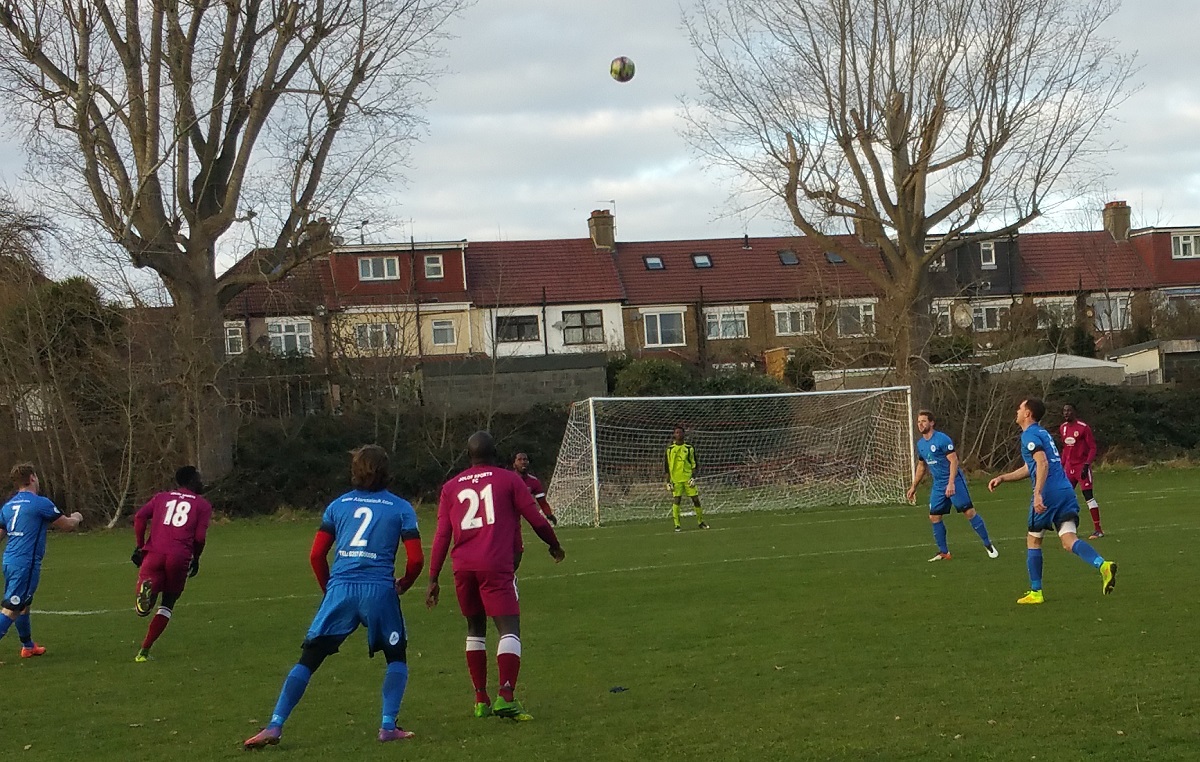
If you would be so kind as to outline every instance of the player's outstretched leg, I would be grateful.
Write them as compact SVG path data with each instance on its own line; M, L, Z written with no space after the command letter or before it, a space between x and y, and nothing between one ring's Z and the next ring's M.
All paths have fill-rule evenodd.
M1100 507L1094 497L1091 490L1084 490L1084 497L1086 501L1093 524L1093 531L1088 539L1099 539L1105 536L1101 523L1100 512Z
M1030 590L1016 602L1024 605L1033 604L1040 604L1044 602L1044 597L1042 589L1042 579L1043 559L1041 547L1029 547L1027 551L1027 566L1030 582Z
M135 663L145 663L150 659L149 652L154 643L162 634L169 623L172 615L172 609L165 605L165 600L164 605L160 607L150 623L145 637L138 653L135 657Z
M940 516L931 516L932 531L938 551L937 555L929 559L931 561L948 560L952 557L948 550L947 535L946 528Z
M0 614L0 640L4 637L14 623L16 616L10 616L10 614L7 610Z
M400 661L393 661L388 663L382 689L382 718L378 738L379 742L387 742L407 739L414 737L415 733L403 729L397 726L396 721L400 709L408 678L408 668L406 662Z
M31 624L29 611L26 611L15 620L15 625L22 644L20 655L21 658L31 658L45 654L46 649L33 641L31 633Z
M291 712L301 699L314 672L302 663L297 663L291 670L285 680L269 723L262 731L244 742L244 749L256 749L278 744L281 738L283 726Z
M988 533L985 523L981 516L973 509L969 509L966 513L970 525L980 538L990 558L997 558L999 554L991 542Z
M491 715L491 700L487 688L487 663L486 636L474 636L468 635L466 639L465 658L475 694L474 717L483 718ZM484 627L486 627L486 619L484 619Z
M699 529L708 529L709 527L704 519L703 511L699 497L693 497L692 500L697 519Z

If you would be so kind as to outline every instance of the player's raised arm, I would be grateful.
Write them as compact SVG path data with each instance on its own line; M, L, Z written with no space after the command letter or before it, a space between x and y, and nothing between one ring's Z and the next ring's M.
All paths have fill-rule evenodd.
M75 530L83 520L83 515L77 511L68 516L59 514L50 524L55 529L68 532ZM57 513L57 509L53 508L54 512Z
M1012 481L1018 481L1029 477L1029 468L1024 464L1013 471L1002 474L995 477L990 480L988 486L989 491L994 491L999 484Z

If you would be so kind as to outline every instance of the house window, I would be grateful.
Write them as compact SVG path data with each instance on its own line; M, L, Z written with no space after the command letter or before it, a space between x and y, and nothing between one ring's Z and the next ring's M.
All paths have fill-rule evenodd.
M838 335L844 337L874 335L875 331L874 320L874 304L870 303L860 304L842 304L837 306L836 313Z
M239 322L227 322L224 327L225 335L225 352L227 356L241 355L245 350L245 326Z
M999 330L1007 325L1010 307L1006 305L997 305L993 306L973 306L973 330L982 332Z
M1191 234L1178 234L1172 235L1172 257L1176 259L1193 258L1200 257L1200 250L1196 244L1200 244L1200 234L1193 233Z
M1130 296L1101 295L1092 297L1091 302L1096 329L1103 332L1127 330L1131 325L1130 306Z
M1037 328L1046 329L1052 326L1061 327L1072 325L1075 321L1074 300L1069 301L1036 301L1037 315Z
M443 259L442 255L425 255L423 261L425 278L429 280L438 280L444 277Z
M797 265L798 263L798 256L796 252L791 250L779 250L777 254L782 265L788 266Z
M433 342L434 346L447 346L456 344L456 330L454 321L443 319L441 320L434 320L431 322Z
M520 315L516 316L505 316L496 318L496 340L503 343L535 341L540 340L539 319L537 315Z
M648 270L662 270L666 268L661 257L657 256L647 256L643 257L645 268Z
M980 243L980 261L982 269L996 269L995 244L991 241L985 241Z
M944 252L940 256L930 261L928 268L931 271L940 272L946 270L946 256ZM927 255L938 245L935 243L924 243L924 251Z
M653 313L644 315L645 343L647 347L685 346L684 312L665 312L663 313Z
M747 313L745 308L719 308L705 310L706 326L706 334L708 339L741 339L748 338Z
M369 281L392 280L399 279L398 257L363 257L358 260L360 281Z
M947 304L934 305L932 309L934 320L935 333L939 335L950 335L952 332L951 307L948 303Z
M387 323L362 323L355 326L356 347L360 350L394 349L398 344L399 331L397 324Z
M706 253L696 253L691 255L694 267L700 269L711 268L713 265L712 260L710 255Z
M277 355L295 355L312 356L313 352L311 322L306 319L284 319L269 320L267 326L271 351Z
M601 310L587 310L585 311L566 311L562 312L563 332L564 345L604 344L603 314Z
M814 306L794 306L778 307L774 309L776 336L782 336L812 334L816 332L816 311Z
M831 251L826 251L824 256L827 262L831 264L844 264L845 262L844 258L835 252Z

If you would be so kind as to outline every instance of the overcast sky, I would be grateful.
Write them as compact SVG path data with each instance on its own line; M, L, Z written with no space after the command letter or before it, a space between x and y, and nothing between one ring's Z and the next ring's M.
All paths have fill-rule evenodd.
M615 206L619 240L650 240L790 233L769 214L750 219L729 213L728 186L698 163L680 137L679 96L695 92L694 56L681 28L679 6L671 1L625 0L586 3L551 0L481 0L453 24L445 75L427 112L429 133L412 153L407 186L396 193L393 214L402 226L372 222L364 228L367 241L405 240L411 232L418 241L584 237L590 210ZM1115 138L1124 148L1111 156L1112 173L1101 196L1130 201L1135 224L1200 225L1200 57L1194 53L1199 11L1192 0L1129 0L1107 31L1128 50L1139 52L1141 90L1121 108ZM608 62L619 54L635 60L638 75L628 84L615 83L608 75ZM15 183L19 160L9 151L0 161L0 174ZM1078 217L1044 220L1040 229L1079 227ZM344 230L347 239L357 239L358 230Z

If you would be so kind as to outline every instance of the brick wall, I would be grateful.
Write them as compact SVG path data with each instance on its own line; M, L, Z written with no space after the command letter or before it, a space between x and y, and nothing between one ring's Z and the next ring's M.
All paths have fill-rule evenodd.
M448 363L426 364L421 370L422 401L425 406L455 412L475 411L520 412L541 404L565 404L594 396L604 396L607 392L607 356L603 354L589 354L489 360L469 359Z

